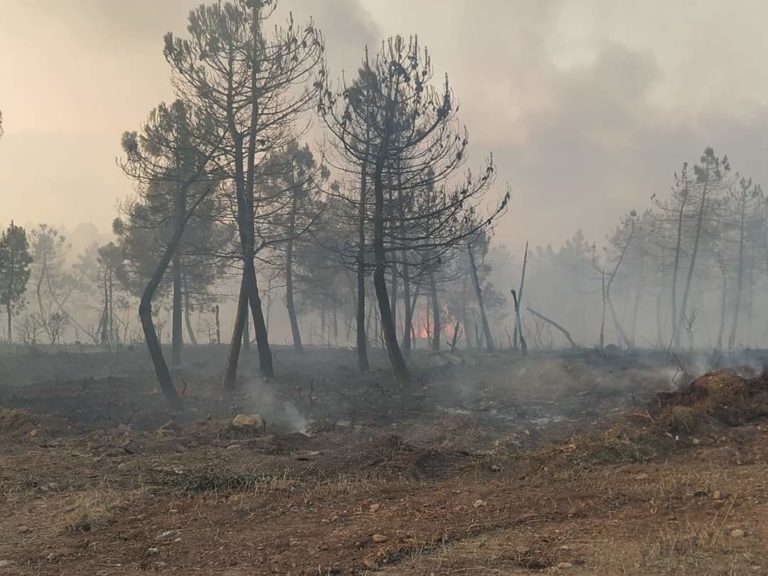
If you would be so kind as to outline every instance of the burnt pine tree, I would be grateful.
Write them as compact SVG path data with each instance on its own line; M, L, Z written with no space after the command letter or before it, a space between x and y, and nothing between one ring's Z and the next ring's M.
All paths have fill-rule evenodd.
M164 229L170 231L158 260L142 291L138 310L142 328L160 387L169 405L175 409L181 408L181 400L174 385L164 357L152 316L152 301L172 260L178 252L187 223L200 205L214 192L217 186L217 158L220 140L215 137L215 126L206 115L197 112L184 102L178 100L169 106L162 104L153 111L139 132L124 132L122 143L125 156L121 164L125 173L136 182L140 199L146 203L147 195L156 190L159 182L172 196L173 214L168 216L172 224Z
M245 324L249 306L253 318L262 376L274 375L273 361L260 297L254 260L259 249L256 243L257 219L271 214L268 199L261 196L258 184L259 166L266 153L284 146L300 133L304 113L315 100L314 88L306 86L325 53L321 35L311 23L303 27L296 25L291 17L284 27L274 27L270 34L265 33L266 23L274 13L275 2L271 0L238 0L199 7L189 14L188 39L166 35L164 54L172 70L175 88L180 96L208 114L224 139L219 147L226 160L222 165L226 176L230 181L239 239L242 274L237 313L224 380L225 387L234 387Z
M0 236L0 304L6 308L7 322L7 342L13 342L12 320L15 309L23 305L23 298L30 276L30 267L32 260L25 230L12 222L9 226Z
M291 330L294 347L299 352L304 351L296 306L297 291L296 248L301 242L309 240L309 235L318 219L320 211L319 196L322 184L329 176L328 170L316 162L313 154L308 145L301 146L297 141L292 141L284 148L269 155L262 169L265 191L275 212L269 225L262 228L260 236L262 245L272 245L284 251L279 267L285 279L285 299Z

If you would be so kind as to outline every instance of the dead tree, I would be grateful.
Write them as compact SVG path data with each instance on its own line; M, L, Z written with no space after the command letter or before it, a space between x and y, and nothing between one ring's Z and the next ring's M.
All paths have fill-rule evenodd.
M562 325L529 307L526 309L533 315L548 323L560 332L568 341L572 348L578 348L578 346L571 336L569 331L565 329Z

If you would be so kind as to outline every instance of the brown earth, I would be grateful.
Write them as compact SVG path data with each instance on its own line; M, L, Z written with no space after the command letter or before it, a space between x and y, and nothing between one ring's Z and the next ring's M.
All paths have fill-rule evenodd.
M165 411L138 357L108 376L93 357L86 361L102 373L80 377L84 361L71 359L73 373L0 386L0 575L120 575L393 574L402 575L459 574L721 575L768 574L768 385L762 380L722 371L700 378L679 392L668 393L672 371L664 363L627 355L608 359L591 354L517 359L501 356L425 356L417 359L417 383L407 389L396 386L384 370L361 377L351 369L354 359L349 353L321 351L294 362L284 357L279 381L265 383L246 378L237 397L218 392L214 367L192 366L184 372L186 411L178 415ZM267 427L232 427L232 416L259 412Z

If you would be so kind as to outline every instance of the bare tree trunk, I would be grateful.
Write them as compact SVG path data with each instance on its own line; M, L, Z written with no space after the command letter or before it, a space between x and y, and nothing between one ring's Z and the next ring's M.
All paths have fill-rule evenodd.
M410 356L412 345L412 330L413 308L411 302L411 296L409 272L409 268L405 260L405 253L404 256L404 262L402 266L403 276L403 291L404 313L404 321L402 343L403 341L403 350L406 357Z
M242 350L247 353L250 351L250 345L251 341L250 332L250 314L246 303L246 312L244 316L241 342Z
M442 329L441 322L441 313L440 309L437 289L437 285L434 273L429 273L430 291L430 297L432 309L432 317L433 325L432 330L431 347L432 351L436 352L440 351L441 345L441 333Z
M216 331L216 342L219 346L221 343L220 308L220 307L217 303L214 308L214 312Z
M397 265L393 263L391 266L391 285L390 300L391 298L390 307L392 314L392 322L397 332L397 314L399 290L399 285Z
M514 289L511 290L513 298L513 302L516 315L516 322L515 326L516 330L516 335L519 339L520 348L523 356L527 356L528 350L522 329L520 312L521 302L518 295ZM522 289L522 282L521 287Z
M692 284L698 250L700 243L701 236L708 189L708 178L704 183L700 205L697 218L697 222L693 248L686 280L686 284L682 300L679 314L678 325L681 326L684 320L685 315ZM675 333L679 333L679 329Z
M7 340L9 343L13 342L12 333L12 306L10 302L6 304L7 320Z
M638 279L635 291L635 297L633 306L631 330L631 339L634 343L636 340L636 334L637 320L639 309L639 305L645 278L644 270L645 268L645 257L641 258L638 275Z
M152 317L152 299L180 243L184 227L183 223L178 223L175 231L142 294L138 310L145 338L154 367L159 386L167 402L172 409L181 409L181 400L174 385L167 365L163 356L161 347Z
M172 314L172 345L171 362L172 366L177 367L181 365L181 359L183 342L182 325L182 316L183 312L182 307L182 271L180 254L176 253L173 257L173 291Z
M513 339L514 349L518 348L520 334L521 330L520 307L522 306L522 302L527 265L528 247L528 242L526 242L524 253L524 259L521 274L521 278L519 290L517 294L517 299L518 301L515 308L516 319L513 330Z
M686 185L685 195L681 203L677 221L677 231L674 262L673 267L671 300L672 308L672 342L675 348L678 348L680 343L680 337L678 321L677 300L677 282L681 255L683 226L684 212L688 197L688 190Z
M262 309L261 300L259 294L254 264L252 259L249 264L246 264L246 269L248 273L246 286L248 290L248 301L249 301L254 324L255 336L258 350L260 366L260 372L262 376L269 378L274 377L274 370L272 354L268 339L268 335Z
M722 269L722 277L721 308L721 312L716 347L719 351L722 349L724 329L725 329L726 315L727 277L726 269Z
M601 320L599 338L599 349L604 350L605 332L606 304L606 285L605 272L601 272L601 284L602 306Z
M294 347L296 351L303 352L303 347L301 339L300 329L296 312L294 298L293 269L292 263L293 257L293 240L289 237L286 250L286 302L291 329ZM293 226L291 223L291 229L289 234L293 235Z
M403 382L410 382L410 376L399 346L387 291L386 274L386 255L384 243L384 194L382 176L385 158L380 155L376 163L374 175L374 236L373 240L375 261L374 278L374 287L379 306L381 324L388 355L396 377Z
M364 161L361 168L361 175L358 214L358 243L357 266L357 296L356 319L357 335L356 335L358 367L361 372L366 372L370 368L367 350L368 345L367 338L366 315L365 248L365 224L368 180L367 176L367 162Z
M191 316L191 307L190 300L187 283L186 282L186 276L185 278L184 301L184 315L185 323L188 334L190 341L195 349L197 346L197 339L192 325Z
M479 280L478 272L473 250L471 243L468 247L471 271L471 276L479 306L480 316L487 352L491 353L495 351L495 344L486 315L482 291Z
M737 279L736 294L731 330L728 343L730 349L734 349L737 333L743 288L745 246L745 230L746 208L746 200L744 197L745 192L742 192L740 206L739 249Z
M223 381L224 388L232 390L235 386L236 382L237 370L245 326L247 322L248 308L248 299L246 290L244 277L242 277L238 301L234 328L229 350L229 353ZM216 310L217 328L218 326L219 310L217 305Z

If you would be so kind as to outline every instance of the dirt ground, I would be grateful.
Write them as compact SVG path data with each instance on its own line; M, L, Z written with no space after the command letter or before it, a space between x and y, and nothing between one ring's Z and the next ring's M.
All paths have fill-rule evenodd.
M384 357L375 358L377 368L363 377L356 372L354 353L346 350L277 351L278 379L264 383L245 368L238 395L228 396L217 387L225 350L207 346L188 354L193 360L175 375L186 404L183 413L168 413L154 387L150 365L141 349L110 353L79 349L30 355L5 351L0 376L0 575L129 575L157 574L245 576L263 574L320 575L523 575L541 573L608 575L721 575L768 574L768 385L753 369L762 362L758 355L748 358L753 370L715 372L689 383L677 368L695 364L693 359L672 359L661 353L605 354L587 351L516 358L506 355L418 354L411 386L396 386L386 371ZM259 414L266 423L234 427L234 416Z

